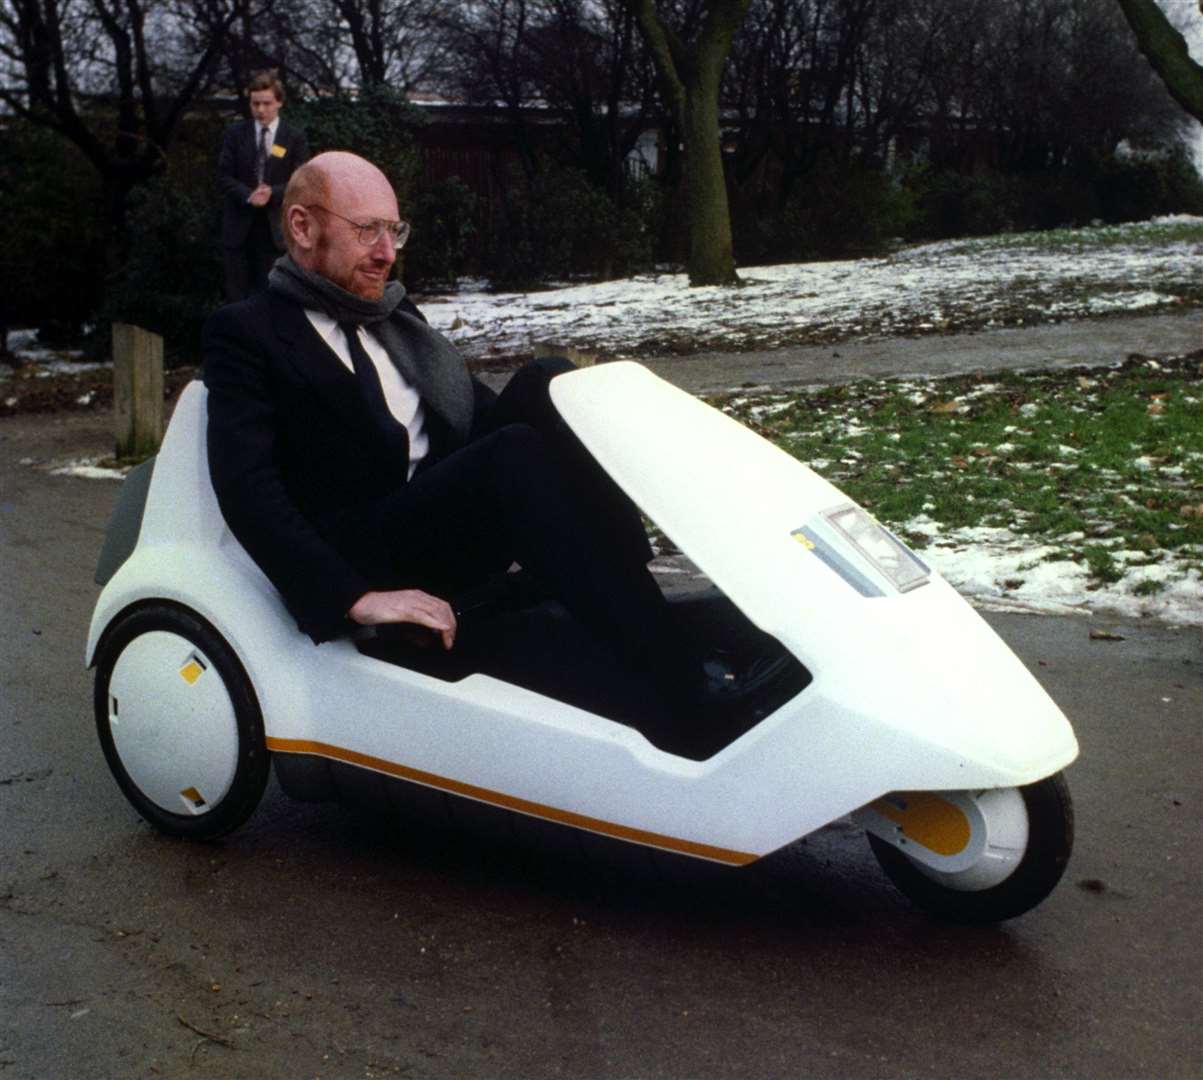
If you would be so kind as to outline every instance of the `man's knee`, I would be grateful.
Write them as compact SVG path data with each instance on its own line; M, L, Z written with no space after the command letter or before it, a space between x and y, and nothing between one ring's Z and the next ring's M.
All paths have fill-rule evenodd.
M561 357L538 357L528 362L513 375L505 389L511 395L525 396L537 394L541 396L546 396L548 384L556 376L576 369L571 361Z
M532 425L524 423L509 423L494 432L486 439L488 458L494 465L504 469L526 466L547 459L545 438Z
M559 356L542 356L534 359L526 364L522 370L532 369L540 373L549 381L554 376L570 371L576 370L576 365L569 359Z

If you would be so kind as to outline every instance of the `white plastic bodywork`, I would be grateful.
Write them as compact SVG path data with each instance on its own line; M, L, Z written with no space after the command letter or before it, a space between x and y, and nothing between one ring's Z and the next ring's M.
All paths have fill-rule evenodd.
M733 863L750 862L892 791L1007 787L1039 780L1074 760L1078 747L1067 721L1023 665L940 577L903 594L869 565L866 571L883 594L866 598L791 535L801 527L824 530L823 512L849 500L813 472L733 421L632 364L623 362L559 376L551 386L556 406L611 475L759 626L783 642L814 674L812 685L747 734L704 763L659 752L635 730L484 675L447 683L363 656L348 640L314 646L295 626L275 592L224 525L211 489L205 455L205 389L193 383L181 398L154 470L137 549L101 593L86 646L90 663L103 630L122 610L150 598L186 604L214 625L242 660L262 707L269 749L326 756L517 810L639 842Z

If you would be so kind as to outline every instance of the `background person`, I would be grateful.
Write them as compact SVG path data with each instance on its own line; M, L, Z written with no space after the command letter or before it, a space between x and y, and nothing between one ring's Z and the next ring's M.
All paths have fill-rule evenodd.
M217 164L218 186L222 196L221 242L223 251L226 299L230 301L242 299L265 287L269 270L277 257L286 249L279 217L285 188L294 171L308 160L309 152L305 133L284 121L279 114L284 101L284 87L273 71L257 74L246 89L252 118L235 122L225 131Z

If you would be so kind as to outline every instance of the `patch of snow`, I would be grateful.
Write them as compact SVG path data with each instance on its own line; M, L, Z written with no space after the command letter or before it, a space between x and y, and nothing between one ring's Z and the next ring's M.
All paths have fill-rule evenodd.
M97 464L102 458L86 458L60 465L49 470L51 475L66 476L89 479L123 480L129 470L102 466Z
M921 556L975 606L988 610L1059 614L1107 612L1127 617L1153 617L1179 625L1203 625L1203 578L1184 561L1167 554L1157 565L1133 568L1119 583L1101 583L1090 576L1086 568L1066 559L1054 559L1057 549L1032 542L1005 529L979 528L943 531L925 515L906 523L907 532L940 537L940 542L918 549ZM1161 585L1161 590L1144 595L1137 591L1143 581Z
M537 340L619 355L671 353L673 341L744 340L769 346L794 342L808 334L842 337L872 333L884 336L946 325L949 319L971 315L976 320L1016 321L1010 313L1026 305L1042 319L1085 316L1123 310L1139 311L1173 302L1173 283L1197 278L1198 243L1158 238L1158 225L1149 222L1117 232L1106 227L1085 231L1116 239L1111 243L1090 244L1088 235L1077 249L1042 247L1038 237L1015 236L1009 243L986 245L958 240L914 246L883 258L740 268L744 286L738 292L716 287L690 288L685 274L657 272L617 281L575 285L538 292L462 292L430 304L429 319L471 358L529 353ZM1130 288L1143 274L1167 283L1165 292ZM1060 290L1070 295L1049 305L1048 290Z

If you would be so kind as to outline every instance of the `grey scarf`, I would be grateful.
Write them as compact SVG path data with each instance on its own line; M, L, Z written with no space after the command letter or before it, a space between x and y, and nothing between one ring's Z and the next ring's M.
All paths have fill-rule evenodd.
M325 277L298 266L287 254L276 261L268 276L269 290L304 307L320 311L338 322L353 322L370 328L408 383L417 390L427 410L433 410L448 424L460 443L466 440L473 418L474 392L465 362L453 345L416 315L398 308L406 294L404 286L398 281L389 281L380 300L373 301L349 293Z

